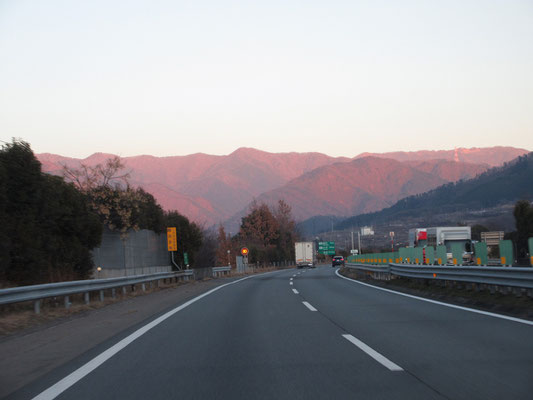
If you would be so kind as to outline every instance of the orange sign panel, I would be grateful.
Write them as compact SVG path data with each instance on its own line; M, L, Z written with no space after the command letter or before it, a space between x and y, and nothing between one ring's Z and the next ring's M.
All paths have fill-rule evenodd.
M248 255L249 251L249 249L245 247L244 246L241 250L241 254L244 256Z
M176 228L174 227L171 227L167 228L167 239L168 251L177 251L177 239Z

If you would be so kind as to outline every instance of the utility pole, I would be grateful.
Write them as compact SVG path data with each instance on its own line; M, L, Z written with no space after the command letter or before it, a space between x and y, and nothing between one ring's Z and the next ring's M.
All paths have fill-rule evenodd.
M352 230L351 235L351 248L353 251L354 247L354 233Z
M361 245L360 232L358 232L358 240L359 254L362 254L361 249Z

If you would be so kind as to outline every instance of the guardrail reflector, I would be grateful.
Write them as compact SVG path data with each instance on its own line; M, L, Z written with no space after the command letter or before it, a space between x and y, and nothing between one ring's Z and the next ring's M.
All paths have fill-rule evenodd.
M437 276L437 274L435 273L433 273L433 277L436 278Z
M506 265L506 257L502 256L504 257L501 257L501 263L502 265Z

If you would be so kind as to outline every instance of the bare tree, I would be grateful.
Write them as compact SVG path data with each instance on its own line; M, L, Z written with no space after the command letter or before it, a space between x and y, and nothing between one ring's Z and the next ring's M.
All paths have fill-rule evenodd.
M130 171L121 173L125 166L120 157L116 156L107 160L102 164L98 164L93 167L83 164L78 168L69 167L65 164L62 165L62 169L65 180L72 182L80 191L87 192L98 187L106 187L115 188L128 187L130 175Z

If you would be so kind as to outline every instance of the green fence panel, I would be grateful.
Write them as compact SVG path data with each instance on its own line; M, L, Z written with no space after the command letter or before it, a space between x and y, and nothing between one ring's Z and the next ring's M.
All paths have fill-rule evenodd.
M477 265L487 265L488 261L488 257L487 246L485 242L476 242L474 246L475 256L475 260Z
M395 263L399 263L400 261L399 251L393 253L393 262Z
M407 254L407 263L411 264L414 263L414 248L410 247L408 247Z
M452 264L455 265L462 265L463 247L463 245L459 243L453 243L451 244L452 260Z
M513 253L513 245L511 240L501 240L499 245L500 253L501 264L505 266L511 266L513 263L514 258Z
M446 246L444 245L438 245L436 249L436 261L438 265L446 265L447 261L447 253Z
M528 246L529 248L530 262L533 267L533 237L528 239Z
M416 247L414 248L413 249L413 259L411 260L411 264L422 264L423 256L423 248L421 247Z
M435 261L435 248L431 246L428 246L425 248L426 264L431 265L433 265Z
M401 248L400 247L399 252L400 263L405 262L408 256L408 248Z

